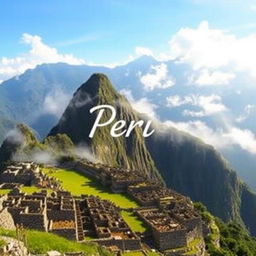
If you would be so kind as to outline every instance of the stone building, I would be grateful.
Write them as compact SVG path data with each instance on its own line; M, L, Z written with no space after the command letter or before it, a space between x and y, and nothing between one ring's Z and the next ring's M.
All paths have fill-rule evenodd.
M15 225L23 226L24 228L37 230L54 233L72 240L83 241L86 236L90 236L95 242L109 247L114 246L121 250L137 250L141 249L140 239L137 235L133 233L120 214L120 210L112 203L97 197L84 195L80 197L74 197L68 192L63 191L53 192L50 197L45 190L29 195L22 193L17 187L6 196L1 198L1 209L8 211L12 218Z
M31 186L34 185L41 188L47 188L56 189L54 190L60 189L60 184L53 178L46 175L40 170L39 165L36 164L32 162L23 162L15 165L9 166L0 174L0 188L9 189L13 189L14 187L18 187L23 185L27 186Z

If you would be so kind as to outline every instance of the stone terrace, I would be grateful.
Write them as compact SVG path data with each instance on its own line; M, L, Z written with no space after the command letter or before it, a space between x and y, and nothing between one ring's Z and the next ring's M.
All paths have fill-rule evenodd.
M39 230L54 233L72 240L83 241L86 236L91 236L95 242L109 247L114 246L122 250L137 250L141 249L140 239L131 231L129 227L120 215L120 211L115 205L108 201L92 196L83 195L80 197L74 197L68 192L63 191L53 192L51 196L47 196L47 192L43 190L40 192L36 192L31 195L26 195L17 188L8 194L6 199L2 201L2 207L7 209L14 221L15 225L19 225L25 228Z
M27 186L31 186L34 185L41 188L49 188L57 190L61 188L58 182L53 178L49 177L40 171L39 165L36 164L32 162L23 162L15 165L8 166L0 175L0 188L9 189L11 189L18 186L18 187L23 185Z

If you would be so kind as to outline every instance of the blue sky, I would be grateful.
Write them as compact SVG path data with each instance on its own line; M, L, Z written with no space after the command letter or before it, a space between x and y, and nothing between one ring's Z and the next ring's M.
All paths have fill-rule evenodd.
M52 0L37 1L31 0L17 1L1 1L0 31L1 35L0 57L12 58L28 50L28 46L20 43L22 34L27 33L40 36L46 44L58 49L59 53L71 53L90 62L99 63L109 63L125 61L129 55L133 53L135 46L142 46L157 51L165 51L168 46L168 42L173 34L183 27L197 27L201 21L207 20L212 27L229 30L237 36L242 36L252 32L256 27L249 24L255 24L255 8L254 1L224 0L155 0L89 0L85 1L79 0Z

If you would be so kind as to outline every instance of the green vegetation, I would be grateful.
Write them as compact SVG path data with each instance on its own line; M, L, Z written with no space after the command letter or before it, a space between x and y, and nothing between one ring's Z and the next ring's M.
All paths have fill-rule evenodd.
M212 256L255 256L256 250L256 239L250 235L246 229L240 224L235 222L231 222L226 224L219 219L214 217L207 211L206 207L199 203L195 203L195 206L199 211L204 221L210 226L211 230L211 234L205 240L207 248L207 252ZM216 241L219 237L220 243L220 249L216 245Z
M152 251L147 251L147 256L159 256L162 254Z
M55 136L50 136L46 137L43 143L47 148L54 152L62 154L72 154L72 153L74 146L74 145L70 138L65 134L58 134Z
M188 244L188 252L187 252L183 255L195 255L197 253L199 244L200 244L201 240L200 238L196 239L195 239Z
M146 147L146 144L143 135L142 127L136 126L131 136L128 137L122 136L114 138L110 135L110 126L105 126L97 129L92 139L88 136L94 123L96 117L96 113L90 114L91 107L103 104L107 104L111 105L116 109L117 113L116 117L113 123L119 120L126 120L126 129L131 120L139 121L139 115L132 108L126 98L120 95L113 86L107 76L103 74L93 74L86 83L85 83L78 89L71 102L64 113L57 126L56 126L50 131L50 135L67 134L76 145L83 143L90 145L90 149L96 157L106 164L113 166L121 166L128 169L137 169L151 177L159 180L161 177L156 168L153 160ZM110 115L110 111L104 111L101 121L105 121L109 119ZM87 101L89 95L93 101L80 107L80 102Z
M37 192L41 190L42 189L35 186L22 186L21 189L21 191L27 194L33 194L31 193ZM9 193L12 190L10 189L0 189L0 195L4 195ZM48 194L52 192L52 190L48 189L47 190Z
M103 199L111 201L121 208L135 208L139 205L126 194L120 194L112 193L109 189L102 186L97 180L85 175L76 172L71 170L51 168L42 168L43 171L50 176L57 178L62 183L62 187L70 192L74 195L88 194L91 195L98 196Z
M123 210L121 213L121 214L123 218L129 226L133 232L138 232L142 233L146 231L147 229L144 223L136 216L131 212L125 211Z
M131 252L126 252L122 253L122 256L144 256L144 254L140 251L129 251Z
M84 252L88 255L96 255L109 256L113 255L108 251L104 249L96 244L88 242L86 243L80 243L74 242L50 233L31 230L26 230L26 235L28 246L29 251L36 254L42 254L46 252L52 250L56 250L62 253L67 252ZM0 235L9 237L16 238L16 231L5 230L0 227Z
M0 189L0 195L5 195L7 194L12 190L8 189Z
M0 248L3 248L6 244L6 242L4 240L0 239Z

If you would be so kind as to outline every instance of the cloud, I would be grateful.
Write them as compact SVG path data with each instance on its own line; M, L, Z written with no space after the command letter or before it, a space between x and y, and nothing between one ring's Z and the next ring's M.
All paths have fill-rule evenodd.
M236 122L240 123L245 121L245 120L249 118L249 117L255 110L256 106L251 104L247 104L249 105L246 105L244 109L244 113L237 118L236 117Z
M198 95L192 94L186 96L182 98L181 96L177 95L167 97L167 106L170 107L178 107L184 105L190 105L201 108L203 110L197 111L185 109L182 114L186 116L198 117L209 116L223 112L227 110L226 106L222 103L222 100L220 96L215 94L207 95Z
M157 88L164 89L171 87L175 84L175 82L173 78L168 74L168 69L166 64L162 63L160 64L155 66L151 66L151 68L150 72L144 75L143 75L140 73L138 74L141 82L146 90L153 90Z
M71 64L75 65L84 64L85 62L84 60L76 58L71 54L62 54L58 53L57 49L51 47L45 44L42 40L42 38L36 35L32 35L24 33L21 40L22 43L31 46L29 52L24 53L19 56L12 58L2 57L0 60L0 80L6 80L12 77L20 74L24 72L28 69L35 68L37 65L45 63L53 63L62 62Z
M188 104L192 104L193 102L193 97L191 96L186 96L182 98L181 96L177 95L172 95L174 96L170 96L166 98L167 102L167 106L170 107L177 107Z
M142 56L146 56L144 55L149 56L153 56L153 52L148 48L144 47L137 46L139 47L135 47L135 53L137 57Z
M235 74L230 72L214 71L211 72L207 69L201 69L198 75L192 75L189 80L190 80L189 84L194 84L200 86L225 85L229 84L236 76Z
M87 145L80 145L76 147L74 151L75 155L79 157L84 159L84 158L94 163L98 163L102 161L98 159L92 154L92 153L90 149Z
M232 126L227 126L226 130L219 128L215 129L215 130L207 126L205 122L200 121L196 120L198 121L180 122L166 121L164 124L168 126L175 127L176 129L184 131L202 139L206 143L212 145L217 149L221 149L236 145L240 146L244 150L252 154L256 154L256 138L254 134L250 130L246 129L242 129Z
M202 84L209 84L210 82L215 80L218 84L223 83L227 83L234 78L233 72L248 72L251 76L255 78L256 64L256 53L255 49L256 41L256 33L246 36L238 38L233 34L224 30L210 28L208 22L205 21L200 23L198 27L194 29L192 28L182 28L169 40L170 50L168 58L174 60L178 63L186 63L191 65L193 71L202 71L204 76L198 81ZM223 73L223 69L228 69L229 73Z
M144 114L153 119L157 119L156 111L157 107L158 106L152 103L145 97L142 98L138 100L135 100L130 90L122 89L121 91L120 89L120 94L124 95L129 101L134 110L142 114Z
M43 107L43 111L44 113L48 113L54 115L58 117L63 113L70 99L70 95L69 95L65 93L61 90L56 90L46 95L46 96L44 100Z

